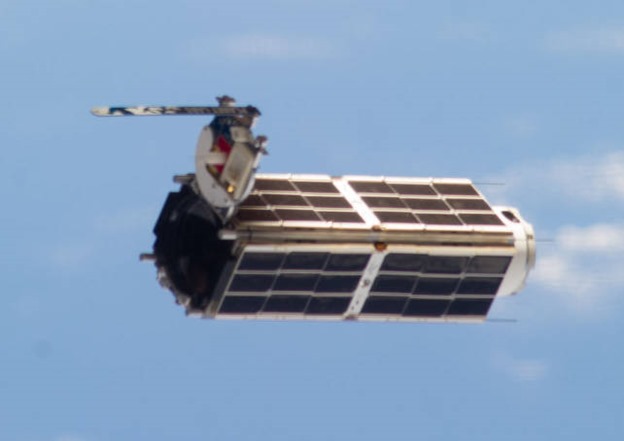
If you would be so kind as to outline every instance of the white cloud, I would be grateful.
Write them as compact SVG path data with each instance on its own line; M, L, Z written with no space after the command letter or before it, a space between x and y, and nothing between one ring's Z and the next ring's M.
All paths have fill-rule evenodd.
M566 311L579 318L595 319L607 316L620 304L624 290L624 211L622 203L624 199L624 152L611 152L605 154L557 160L541 163L528 164L515 168L491 180L506 182L505 186L488 189L492 193L489 199L494 203L526 204L532 207L534 219L527 219L537 223L536 233L538 238L553 237L552 243L538 242L536 267L529 276L529 284L540 286L539 294L549 296L541 301L543 307L555 306L558 311ZM549 224L551 233L544 232L540 224ZM552 225L553 220L559 220L559 225Z
M555 32L548 34L545 39L545 44L548 50L563 52L598 53L624 53L624 27L602 27L604 28L582 29Z
M559 205L562 198L572 202L577 202L581 200L593 203L606 202L613 202L617 200L624 200L624 152L615 151L607 153L590 155L574 158L566 158L530 164L524 164L506 171L500 175L488 178L494 182L502 182L506 184L490 192L494 203L498 197L505 204L510 195L514 199L527 194L556 199Z
M264 34L249 34L225 38L219 42L219 50L228 57L234 59L248 59L246 58L273 60L312 59L314 60L332 58L336 56L338 52L336 45L327 39L310 37L283 36Z
M556 295L560 302L566 309L587 317L600 317L613 308L615 302L619 300L624 289L624 272L621 268L624 261L624 225L601 223L585 227L571 226L564 226L559 229L552 247L546 247L543 255L539 256L531 281L541 285L550 293Z
M577 253L599 253L603 254L624 253L624 225L608 224L602 223L583 228L574 226L567 226L560 229L557 236L557 242L561 249L568 252Z
M547 362L543 360L533 359L521 359L510 357L509 355L499 354L493 358L493 362L494 366L515 381L524 382L535 382L544 379L548 373L549 367Z

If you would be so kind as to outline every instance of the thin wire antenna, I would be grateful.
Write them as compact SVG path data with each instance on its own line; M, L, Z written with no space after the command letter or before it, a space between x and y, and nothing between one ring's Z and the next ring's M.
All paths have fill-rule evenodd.
M488 318L487 317L486 322L497 323L518 323L518 319L502 318Z
M504 182L487 182L473 181L473 184L479 186L499 186L497 187L505 186L508 184Z
M555 243L556 240L553 238L536 238L535 241L541 243Z

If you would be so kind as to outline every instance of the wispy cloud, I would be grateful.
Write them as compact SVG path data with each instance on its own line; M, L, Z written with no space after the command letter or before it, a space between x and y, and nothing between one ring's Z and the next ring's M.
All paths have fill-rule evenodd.
M498 176L490 177L493 181L506 183L506 185L492 192L493 197L498 197L504 200L511 196L515 199L523 194L538 194L542 197L561 198L576 202L581 200L592 203L609 202L624 199L624 151L614 151L608 153L589 155L573 158L558 159L531 164L524 164L507 170Z
M624 258L624 221L612 220L624 215L622 204L624 197L624 152L611 152L598 155L553 160L543 163L526 164L510 170L494 179L508 185L492 189L491 200L496 203L526 204L533 207L535 219L528 219L537 224L537 238L553 237L552 243L538 243L538 256L536 266L529 278L529 283L539 286L541 293L547 294L559 311L568 311L579 317L593 319L608 315L621 300L621 294L624 290L624 273L621 269ZM548 229L550 234L540 230L539 225ZM559 221L559 225L553 225L552 221Z
M581 53L624 53L624 27L601 27L603 28L579 29L554 32L547 35L545 39L545 45L548 50L560 52Z
M530 280L543 286L548 292L556 295L564 308L581 315L596 317L609 312L624 290L624 273L621 268L624 257L624 225L610 224L596 224L585 227L564 226L559 229L553 246L547 248L540 257Z
M248 59L273 61L304 60L318 60L335 58L340 52L336 43L326 38L299 36L292 36L272 34L244 34L242 35L234 35L216 40L197 40L191 43L187 52L195 59L213 58L216 53L231 59L242 60Z
M547 375L550 367L546 361L538 359L523 359L517 358L504 354L498 354L493 357L493 364L495 368L501 371L511 379L515 381L524 382L535 382L544 379Z

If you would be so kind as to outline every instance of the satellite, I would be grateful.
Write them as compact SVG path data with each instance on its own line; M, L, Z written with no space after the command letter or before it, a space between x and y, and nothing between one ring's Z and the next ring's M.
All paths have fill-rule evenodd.
M96 116L213 115L213 121L202 129L196 149L195 173L173 177L181 187L168 195L154 228L156 238L152 252L141 256L155 262L159 283L170 290L189 315L207 318L232 319L400 321L415 322L483 322L495 298L520 291L535 260L534 230L513 207L491 206L470 179L367 176L332 176L321 174L257 174L260 159L266 152L266 136L254 136L251 129L260 112L254 106L238 107L232 97L222 96L215 107L111 107L91 109Z

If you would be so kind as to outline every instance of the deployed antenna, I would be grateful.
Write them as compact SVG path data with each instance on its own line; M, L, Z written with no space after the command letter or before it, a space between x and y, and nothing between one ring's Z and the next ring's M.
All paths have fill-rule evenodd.
M219 106L135 106L95 107L90 110L93 115L101 117L141 116L194 115L214 115L213 121L202 129L197 143L195 161L196 169L194 174L176 177L176 182L183 178L184 182L195 189L215 208L222 220L227 220L234 214L236 206L249 194L253 185L254 173L258 166L261 156L266 153L267 138L263 136L255 137L250 130L261 113L256 107L250 105L241 107L236 105L235 99L226 95L216 97Z

